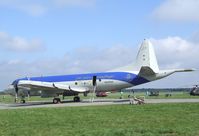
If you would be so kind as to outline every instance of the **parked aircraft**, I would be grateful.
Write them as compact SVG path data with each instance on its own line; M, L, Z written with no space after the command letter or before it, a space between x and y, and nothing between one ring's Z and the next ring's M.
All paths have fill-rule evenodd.
M17 79L12 83L16 93L16 101L18 96L18 90L23 88L28 89L31 93L31 91L35 91L42 90L42 96L54 96L53 103L57 103L61 101L58 97L56 98L57 94L63 94L63 93L67 96L74 96L74 101L79 102L80 100L79 93L84 93L85 95L90 92L92 92L94 97L96 91L105 92L109 91L118 90L131 87L149 82L163 78L172 74L176 72L186 72L193 71L193 69L181 69L159 70L159 69L154 50L152 45L150 41L145 39L142 43L138 53L136 59L135 63L130 65L109 71L105 72L97 73L79 74L69 75L45 76L39 77L28 77Z
M198 85L193 85L195 86L191 89L190 94L191 95L195 96L199 96L199 89Z

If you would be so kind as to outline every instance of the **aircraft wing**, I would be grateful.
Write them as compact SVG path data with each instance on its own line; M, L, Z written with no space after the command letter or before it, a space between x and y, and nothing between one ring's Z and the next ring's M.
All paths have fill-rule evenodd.
M72 91L81 93L89 91L89 89L85 87L79 87L77 86L73 87L75 86L64 85L59 83L47 82L36 81L28 80L20 80L18 84L18 87L25 88L35 89L42 90L59 90Z

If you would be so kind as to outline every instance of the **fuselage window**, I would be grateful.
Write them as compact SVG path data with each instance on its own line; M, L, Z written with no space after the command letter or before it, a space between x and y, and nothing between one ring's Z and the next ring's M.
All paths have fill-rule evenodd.
M77 81L76 83L75 81L75 85L78 85Z
M99 82L101 82L101 79L99 79Z

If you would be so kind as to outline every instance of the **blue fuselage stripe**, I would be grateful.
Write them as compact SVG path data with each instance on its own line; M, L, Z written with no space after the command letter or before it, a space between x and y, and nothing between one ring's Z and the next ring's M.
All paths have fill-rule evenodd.
M18 79L13 82L13 84L19 81L20 80L30 80L34 81L51 82L62 82L73 81L88 80L92 80L93 76L97 76L97 79L101 79L101 80L105 79L116 80L127 82L131 84L136 85L142 84L150 81L148 80L143 78L135 74L126 72L103 72L105 73L100 73L82 74L68 75L50 76L36 77L24 78Z

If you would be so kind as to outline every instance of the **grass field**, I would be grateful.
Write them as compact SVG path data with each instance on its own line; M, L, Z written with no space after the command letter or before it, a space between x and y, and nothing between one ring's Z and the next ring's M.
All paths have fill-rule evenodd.
M163 104L131 105L124 105L102 106L78 107L50 108L26 109L4 110L0 110L0 135L2 136L6 135L21 136L33 135L38 136L52 136L56 135L61 136L61 135L66 136L110 136L160 136L158 135L167 136L194 136L199 135L199 117L198 119L199 111L199 103L182 103L180 104Z

